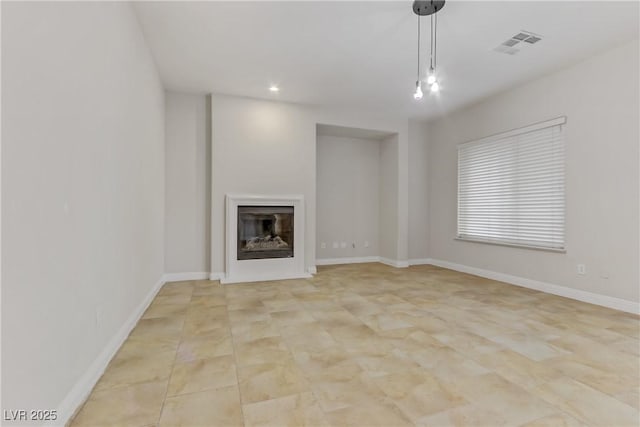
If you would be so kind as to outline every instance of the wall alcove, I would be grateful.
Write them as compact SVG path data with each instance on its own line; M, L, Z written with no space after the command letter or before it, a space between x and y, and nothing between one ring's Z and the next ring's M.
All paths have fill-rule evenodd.
M316 129L316 264L330 264L381 261L396 265L395 248L398 236L397 218L398 200L397 196L398 174L398 133L323 124L317 124Z

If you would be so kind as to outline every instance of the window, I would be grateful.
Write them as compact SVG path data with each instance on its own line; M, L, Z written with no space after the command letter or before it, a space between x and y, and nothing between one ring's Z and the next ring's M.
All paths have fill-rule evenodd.
M564 250L565 220L565 168L563 126L567 119L563 117L459 145L458 150L458 239L560 251Z

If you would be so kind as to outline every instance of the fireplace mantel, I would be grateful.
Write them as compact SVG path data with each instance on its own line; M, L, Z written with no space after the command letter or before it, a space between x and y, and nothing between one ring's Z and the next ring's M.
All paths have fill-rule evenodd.
M303 195L260 195L226 194L226 275L221 280L222 284L233 283L301 278L313 277L305 271L304 262L305 238L304 234L305 224L304 199ZM293 208L293 256L281 258L247 259L238 259L238 210L240 206L273 207L285 207L289 206Z

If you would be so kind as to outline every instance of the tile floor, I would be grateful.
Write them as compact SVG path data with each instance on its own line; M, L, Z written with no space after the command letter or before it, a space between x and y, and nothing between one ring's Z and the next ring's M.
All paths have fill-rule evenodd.
M166 283L113 360L73 422L72 426L329 426L436 426L459 425L488 426L638 426L640 422L640 370L639 317L432 266L397 269L378 264L323 267L313 279L220 286L218 282L202 281Z

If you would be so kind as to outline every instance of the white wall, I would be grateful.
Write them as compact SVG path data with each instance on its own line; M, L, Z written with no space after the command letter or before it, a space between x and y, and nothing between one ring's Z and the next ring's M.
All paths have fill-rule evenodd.
M159 281L163 273L164 217L164 110L163 89L131 6L126 3L46 3L2 2L2 390L2 409L72 409L82 395L72 396L90 367Z
M430 238L429 251L432 258L503 273L635 302L639 302L639 116L639 46L636 40L571 67L531 82L433 122L429 125L429 178ZM566 254L562 254L457 241L453 239L456 232L456 144L563 115L567 117L566 131L567 181ZM587 275L577 275L577 263L586 263Z
M380 185L380 148L381 142L377 140L317 135L317 225L316 254L318 259L378 256ZM347 242L347 248L333 248L333 242ZM324 241L326 248L320 246ZM366 248L365 241L370 245Z
M398 137L395 135L384 139L381 143L380 164L380 193L379 216L380 238L379 242L380 248L379 255L387 260L395 261L399 259L397 254L399 233L397 228L398 220L398 214L399 194L397 189L399 185L398 180L399 165L398 154ZM403 262L407 259L403 257Z
M396 155L393 159L397 173L395 184L391 190L397 199L396 223L392 225L394 236L390 256L395 260L406 260L408 255L407 230L408 219L407 170L408 153L407 146L407 120L402 118L361 114L357 112L310 107L300 105L221 95L212 95L212 216L211 263L213 273L224 272L225 246L224 197L229 193L272 194L303 194L305 198L306 230L305 258L307 267L315 266L316 214L316 123L396 133Z
M428 155L427 125L423 122L409 120L408 145L409 154L408 165L409 177L408 181L409 209L408 241L409 245L409 260L426 260L429 256L428 248L429 236L428 171Z
M167 92L165 96L166 104L165 123L166 145L165 162L166 172L165 213L165 273L210 273L210 230L211 166L210 102L209 97L204 95L193 95Z

